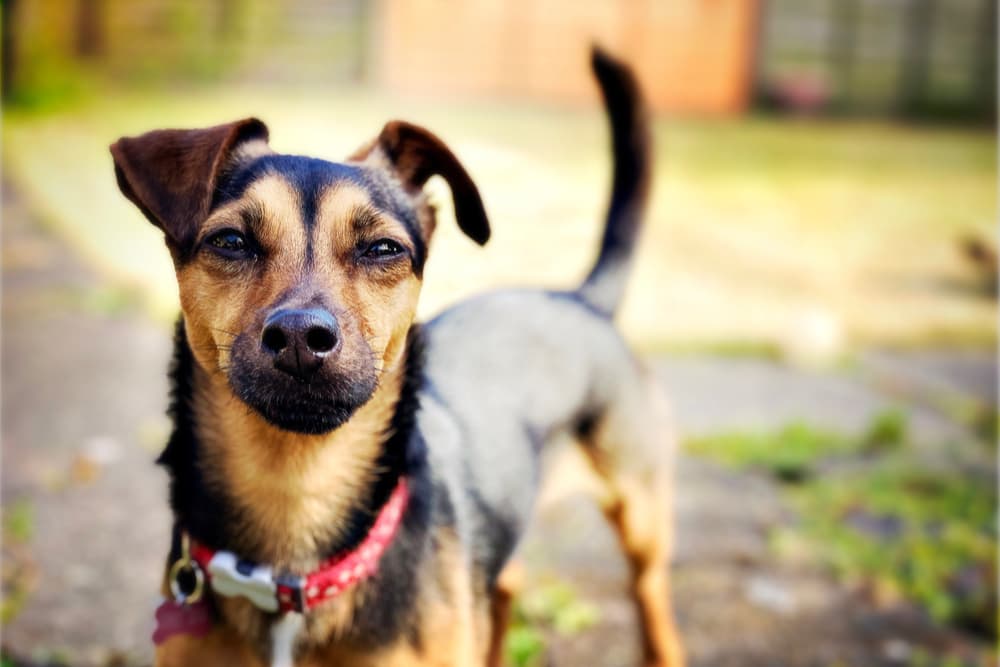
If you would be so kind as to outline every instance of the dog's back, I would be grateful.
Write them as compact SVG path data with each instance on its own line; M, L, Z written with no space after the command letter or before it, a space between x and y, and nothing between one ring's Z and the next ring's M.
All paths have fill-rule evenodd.
M600 254L585 282L575 291L510 290L487 294L455 306L426 325L427 359L421 423L437 471L447 471L452 492L468 495L471 501L457 504L478 510L466 522L472 543L479 541L489 562L481 563L490 579L497 576L530 516L540 476L540 454L545 445L566 435L583 441L589 454L601 459L609 453L638 467L669 455L669 442L659 433L650 438L643 430L661 426L657 392L611 322L621 299L647 198L651 150L648 125L637 87L629 71L595 53L593 63L611 120L614 167L613 187Z
M647 665L680 665L680 652L669 609L669 430L661 394L610 323L623 291L646 198L650 167L648 129L637 88L627 67L597 52L593 64L612 120L614 182L601 252L589 276L575 291L506 291L470 300L416 330L411 324L434 218L422 191L429 176L439 174L450 184L459 226L479 244L491 233L475 184L446 144L425 129L396 120L343 164L272 152L263 123L250 119L199 130L162 130L120 140L111 147L121 191L165 234L177 271L184 317L177 333L172 438L160 460L170 471L175 530L164 586L174 596L163 609L175 615L200 609L205 621L198 632L170 632L158 650L158 665L231 664L445 665L500 664L512 585L510 558L532 511L543 449L561 434L579 441L602 487L599 500L620 539L631 571Z
M566 292L536 289L508 290L481 295L448 309L423 327L427 344L427 395L440 397L454 412L454 417L478 435L504 421L537 449L556 428L579 428L579 420L593 420L596 408L618 392L613 380L633 364L631 355L611 322L623 294L646 202L651 168L649 127L639 92L630 70L595 50L592 62L610 115L614 166L612 191L600 252L589 275L578 289Z
M483 295L451 308L425 326L426 362L420 423L439 482L464 499L454 505L468 509L468 516L457 517L456 526L473 547L475 565L492 587L497 581L529 519L540 481L542 452L550 441L578 440L603 485L602 506L618 533L630 563L644 637L644 651L648 664L680 664L680 654L668 608L665 563L669 549L669 460L674 444L662 394L613 326L612 319L622 296L646 203L651 169L649 128L636 83L627 69L595 52L593 64L611 120L614 172L612 192L600 253L586 281L575 291L512 290Z

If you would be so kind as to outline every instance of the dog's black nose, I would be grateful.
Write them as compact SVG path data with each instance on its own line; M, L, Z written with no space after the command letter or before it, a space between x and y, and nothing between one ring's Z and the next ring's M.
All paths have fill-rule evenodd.
M340 341L338 324L332 314L322 309L306 309L300 310L287 309L274 312L265 321L261 337L262 349L273 357L275 368L300 379L307 379L322 366L324 358L328 357L339 347Z

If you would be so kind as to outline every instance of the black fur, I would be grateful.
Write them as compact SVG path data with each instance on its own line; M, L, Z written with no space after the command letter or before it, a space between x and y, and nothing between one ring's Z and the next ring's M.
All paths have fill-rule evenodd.
M170 478L170 502L175 518L175 527L188 532L193 539L212 548L231 550L243 557L253 558L253 544L237 530L242 523L238 508L222 489L214 487L205 480L192 410L194 361L184 330L183 321L179 321L176 328L174 356L170 372L171 398L168 413L173 423L173 431L166 447L156 462L167 468ZM410 526L415 517L428 514L417 495L426 485L417 478L426 475L426 446L415 430L415 417L419 406L417 394L422 378L422 342L419 328L415 326L410 330L405 374L400 396L384 442L382 453L376 463L379 475L368 497L359 499L338 539L330 544L319 557L326 558L348 551L360 542L369 531L380 508L384 505L401 475L408 476L411 492L411 502L404 525Z
M374 367L355 359L353 364L323 365L317 374L316 381L307 382L275 369L270 363L263 365L255 360L261 353L256 339L243 332L234 338L231 344L231 363L227 376L235 394L270 423L283 430L316 435L329 433L349 420L359 408L371 398L377 387L377 375ZM369 348L366 356L372 356Z
M167 468L170 478L170 503L175 519L175 527L185 530L197 540L211 547L233 544L238 538L234 528L242 523L237 508L221 489L214 488L204 479L192 409L195 362L186 335L183 320L179 319L175 329L173 358L169 374L171 390L168 414L173 423L173 430L166 447L156 462Z
M578 292L602 317L612 317L622 297L647 200L652 168L652 143L641 95L637 82L629 69L595 47L592 56L592 68L597 79L610 119L614 165L612 191L599 255L596 263Z
M254 181L269 174L277 174L289 182L301 196L302 215L309 237L307 248L307 263L312 261L311 231L315 225L316 209L319 196L330 186L338 182L348 182L364 188L371 196L375 206L389 213L403 223L415 251L412 261L415 274L421 276L426 259L427 247L409 197L384 175L366 167L334 163L315 158L289 155L266 155L237 166L221 177L212 201L211 210L240 198Z
M394 489L400 476L422 468L426 465L426 445L415 429L417 411L419 407L418 394L422 380L423 364L423 347L419 326L415 325L410 330L407 345L406 369L399 399L387 433L382 452L374 466L381 472L367 502L355 508L348 519L341 545L332 545L327 550L327 554L335 554L360 542L368 532L378 509L383 506Z
M404 380L389 428L381 437L377 482L359 497L318 558L340 555L362 541L402 474L408 479L410 499L399 531L380 560L378 573L359 585L359 605L343 634L328 639L354 648L373 649L406 640L418 653L425 648L423 605L458 603L453 575L466 576L476 605L484 605L530 516L531 497L540 473L540 449L557 430L587 437L612 401L625 401L616 386L635 386L643 376L608 320L619 302L648 188L649 164L648 133L637 88L627 68L596 52L593 64L611 115L615 160L614 185L600 257L584 285L575 292L523 292L513 299L503 293L467 302L422 328L412 327L408 341ZM231 550L243 558L255 558L254 536L238 534L244 522L224 488L210 488L203 472L192 406L196 366L181 323L176 334L170 412L175 428L160 461L171 474L171 503L175 516L175 555L180 530L211 548ZM244 162L222 177L212 207L238 198L253 181L267 173L279 173L303 194L306 229L313 228L316 200L322 190L337 181L350 180L364 187L376 205L398 216L420 240L417 212L397 181L373 167L334 164L308 158L269 156ZM450 174L477 209L484 228L462 228L481 243L489 234L479 195L462 169ZM503 355L489 377L482 377L474 360L481 354ZM436 557L453 534L461 562ZM257 637L244 638L264 655L269 640L264 622ZM572 378L580 393L553 392L560 378ZM547 326L522 329L517 323L538 312ZM545 353L544 364L523 362L531 351ZM419 167L408 176L418 186L429 173ZM431 471L425 436L436 448L435 469ZM420 396L425 396L427 421L417 420ZM424 334L428 339L427 373L434 375L437 386L425 375ZM418 134L423 131L399 123L387 126ZM495 387L518 401L495 400ZM415 243L420 268L426 248ZM435 416L432 401L445 409ZM306 614L305 623L315 623L317 617ZM564 374L583 365L584 373ZM462 309L476 317L463 320ZM628 414L641 412L636 402ZM407 139L396 131L397 144Z
M501 571L517 544L519 537L516 520L503 515L500 509L487 502L475 487L468 487L466 491L476 510L484 519L481 523L483 528L477 535L477 541L487 547L474 554L478 559L475 570L482 573L485 578L485 584L488 590L492 590Z

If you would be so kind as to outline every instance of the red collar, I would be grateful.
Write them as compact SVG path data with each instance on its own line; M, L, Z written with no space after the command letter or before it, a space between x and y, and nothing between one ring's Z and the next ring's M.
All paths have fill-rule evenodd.
M235 554L225 551L216 551L192 541L190 548L190 556L204 574L215 593L228 596L240 595L246 597L258 607L268 612L307 611L332 598L353 585L377 573L379 560L397 532L409 498L407 479L401 476L395 488L381 510L365 539L353 550L325 561L315 570L303 576L274 573L271 567L240 560Z

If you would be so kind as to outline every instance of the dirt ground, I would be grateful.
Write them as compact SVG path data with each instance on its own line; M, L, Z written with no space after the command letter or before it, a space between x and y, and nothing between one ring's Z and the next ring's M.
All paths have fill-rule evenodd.
M32 218L14 191L3 191L2 497L5 519L4 563L5 605L18 607L3 631L3 644L19 664L101 665L115 659L127 664L148 663L155 593L167 544L166 477L152 462L167 435L165 370L169 355L170 329L145 319L129 294L104 284ZM918 611L906 606L881 607L863 589L842 587L814 565L777 562L767 541L770 528L792 519L773 483L764 477L728 471L702 460L681 456L676 478L677 543L673 567L675 607L691 664L696 667L759 666L907 665L919 647L971 657L984 649L981 640L936 628ZM686 435L736 427L776 426L795 418L848 430L861 428L872 415L888 405L906 405L915 437L929 441L961 433L961 428L925 397L942 393L996 402L996 365L992 353L950 351L893 353L863 353L856 370L825 374L794 369L756 358L675 357L653 360L674 400L678 422ZM548 665L637 665L633 615L624 593L624 566L598 514L582 497L568 496L544 508L523 546L530 582L554 578L572 583L579 595L600 610L597 625L571 637L551 636ZM908 386L905 396L893 388Z

